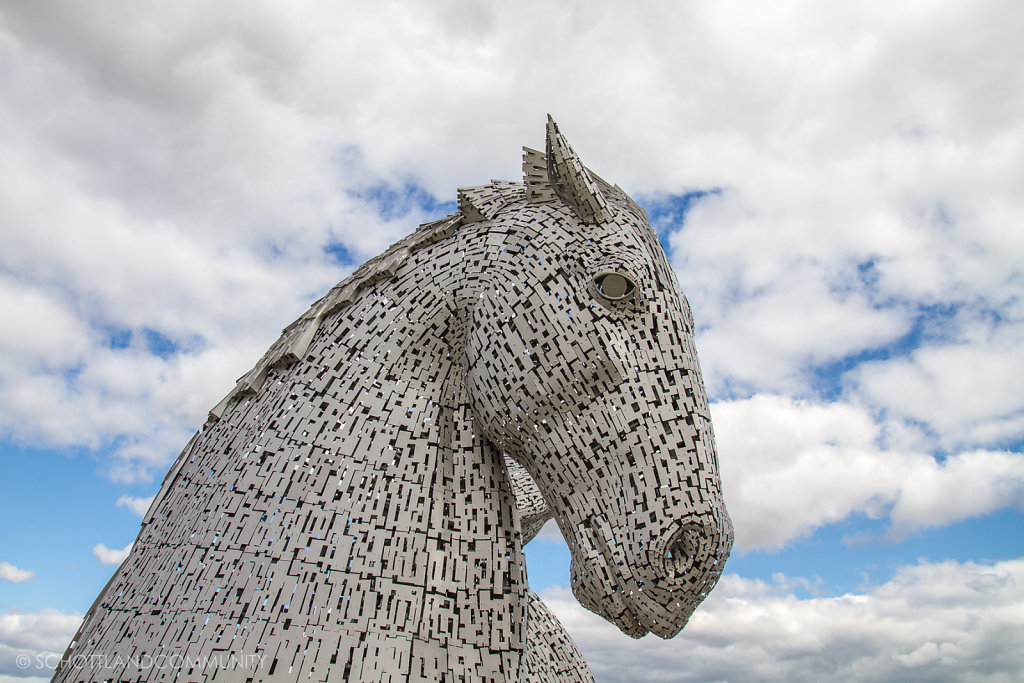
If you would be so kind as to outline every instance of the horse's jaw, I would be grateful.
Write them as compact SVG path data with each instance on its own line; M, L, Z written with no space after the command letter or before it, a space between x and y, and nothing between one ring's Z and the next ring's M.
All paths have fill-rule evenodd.
M623 633L635 639L641 638L651 630L651 625L642 621L635 607L632 594L638 587L627 566L615 566L607 541L601 531L577 526L576 542L571 549L571 582L573 593L583 606L615 625Z

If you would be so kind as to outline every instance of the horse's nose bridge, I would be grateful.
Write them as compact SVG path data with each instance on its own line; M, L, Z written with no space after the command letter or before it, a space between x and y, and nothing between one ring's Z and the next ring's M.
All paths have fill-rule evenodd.
M624 335L622 331L612 327L605 327L594 331L593 335L589 361L601 365L607 373L614 375L615 384L619 385L627 376L627 369L633 366L632 351L629 341Z

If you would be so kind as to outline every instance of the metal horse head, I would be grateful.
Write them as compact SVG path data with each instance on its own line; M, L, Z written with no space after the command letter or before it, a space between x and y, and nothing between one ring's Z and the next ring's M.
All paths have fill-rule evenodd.
M676 634L717 581L732 545L733 530L723 502L710 415L693 341L693 324L689 306L645 213L625 194L586 169L549 116L546 155L526 148L524 162L526 201L511 203L499 210L490 202L491 230L505 235L501 251L487 262L485 294L474 306L466 352L468 381L476 412L488 438L525 468L537 484L572 551L572 589L582 603L636 638L650 631L666 639ZM464 206L491 195L485 189L461 192Z
M169 471L129 555L87 614L54 680L168 681L177 674L159 663L173 662L193 680L379 680L420 679L519 680L572 671L585 680L587 667L525 584L522 545L547 517L554 517L571 548L573 589L582 602L632 635L674 636L717 580L731 545L732 529L722 501L712 431L693 342L689 307L644 212L624 194L587 170L549 119L546 152L526 150L523 183L503 182L460 190L460 212L417 230L332 289L293 324L217 406Z

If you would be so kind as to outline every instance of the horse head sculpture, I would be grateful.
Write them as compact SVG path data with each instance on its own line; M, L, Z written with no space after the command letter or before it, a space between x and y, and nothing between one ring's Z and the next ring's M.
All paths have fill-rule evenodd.
M501 182L459 190L459 213L421 227L335 287L292 325L220 403L172 467L152 504L132 551L86 616L54 680L171 680L185 668L192 680L452 680L589 679L587 669L568 638L526 586L521 546L553 517L572 550L572 587L580 602L631 635L674 636L715 584L732 544L732 528L722 500L712 428L695 350L689 306L644 212L622 191L586 169L549 116L546 151L524 150L524 183ZM154 663L176 654L179 666L171 672Z
M732 544L732 528L722 500L711 422L693 342L693 325L689 307L646 215L627 195L586 170L550 118L546 155L527 149L525 159L527 204L508 207L491 215L492 228L506 232L503 250L488 262L486 294L473 309L472 333L466 348L468 383L485 436L526 469L538 485L572 551L572 588L580 602L636 638L650 631L666 639L675 635L717 580ZM494 358L507 358L515 365L511 373L495 373ZM471 204L473 193L464 191L463 200Z

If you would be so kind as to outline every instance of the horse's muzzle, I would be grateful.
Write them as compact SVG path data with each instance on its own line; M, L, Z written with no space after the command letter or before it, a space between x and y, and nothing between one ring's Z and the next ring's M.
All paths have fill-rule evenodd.
M715 585L720 577L731 546L732 530L730 520L703 516L680 521L671 527L651 549L649 571L656 574L640 593L645 596L640 600L639 611L649 631L663 638L671 638L681 630L693 612Z
M672 523L668 529L645 543L640 542L624 528L615 529L604 516L594 516L578 536L580 556L574 555L574 592L582 604L613 622L626 634L636 639L649 632L664 638L672 638L683 628L696 608L718 581L732 544L732 526L727 516L693 515Z

